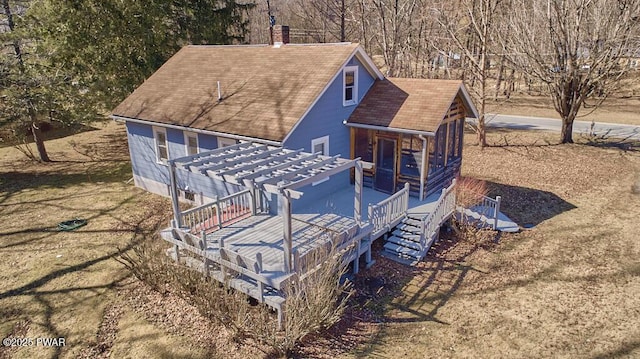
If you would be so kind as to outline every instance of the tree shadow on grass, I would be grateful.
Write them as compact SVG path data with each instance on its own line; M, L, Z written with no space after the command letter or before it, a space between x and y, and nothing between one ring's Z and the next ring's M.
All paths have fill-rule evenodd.
M631 152L636 153L640 152L640 140L637 140L631 137L621 138L612 138L607 135L595 136L597 135L591 135L589 136L582 136L578 141L582 144L593 147L608 149L616 149L627 152ZM640 135L640 129L639 131L636 135Z
M34 317L43 316L43 320L37 320L38 325L43 326L46 331L46 336L58 338L68 336L70 328L60 328L56 321L55 316L82 302L90 300L94 297L103 295L104 290L113 289L118 286L126 279L130 277L129 273L110 278L100 284L95 285L57 286L52 289L45 289L52 282L69 275L90 271L90 268L102 262L114 259L126 252L142 240L154 235L155 231L166 218L158 213L157 209L150 208L148 212L129 220L120 217L118 225L109 229L92 231L88 232L111 232L115 234L130 233L132 237L123 248L117 247L100 256L59 269L54 269L42 276L22 285L0 292L0 301L17 297L30 297L41 309L36 313L29 313L20 308L13 308L9 305L4 305L0 310L0 316L5 321L18 321L22 318L27 318L32 322ZM112 212L129 202L130 197L110 208L98 211L93 217L108 215L115 218ZM52 358L59 358L63 353L65 347L53 347ZM57 295L65 295L71 297L71 301L66 304L60 304ZM0 347L0 357L4 354Z
M467 258L479 250L489 250L499 243L500 233L486 230L478 230L474 235L474 240L459 240L455 233L444 228L441 232L441 239L432 246L428 254L413 270L413 274L403 286L402 294L389 303L389 308L398 314L387 320L390 322L410 322L429 321L444 324L449 324L437 318L437 313L450 299L460 287L471 272L486 273L482 270L466 262Z
M65 125L57 122L44 122L40 124L43 135L45 141L53 140L75 135L86 132L95 131L99 130L99 128L79 123ZM7 129L0 130L8 140L0 143L0 148L11 146L15 145L16 141L15 135L9 134L12 132ZM33 144L33 140L30 125L18 130L18 136L23 137L28 144Z
M66 188L83 184L100 182L109 183L121 182L130 177L131 171L131 164L127 161L107 164L102 163L92 164L87 162L83 162L75 165L67 170L56 168L46 171L40 169L28 170L17 170L0 173L0 206L15 195L15 194L27 189Z
M564 212L577 208L576 206L551 192L530 188L487 181L490 197L501 196L502 200L500 210L521 226L534 226L544 221L554 217Z
M438 313L459 289L471 273L476 272L485 273L483 269L477 268L466 262L467 258L479 250L490 250L499 243L500 234L492 231L478 230L479 236L472 240L458 240L454 231L443 229L441 233L441 239L433 245L425 258L413 268L382 257L376 258L377 262L371 269L362 272L355 280L357 292L354 300L357 306L364 307L363 311L369 310L377 311L377 316L373 316L376 323L404 323L431 322L443 325L450 324L438 318ZM366 344L356 353L356 357L371 357L378 348L385 345L384 340L389 337L384 333L386 326L381 326L379 332L368 338Z

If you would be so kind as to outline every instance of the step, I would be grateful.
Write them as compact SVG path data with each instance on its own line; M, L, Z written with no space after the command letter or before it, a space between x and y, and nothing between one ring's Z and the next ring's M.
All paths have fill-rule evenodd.
M419 234L420 233L420 229L421 228L410 225L402 223L397 226L396 225L396 229L401 230L401 231L415 234Z
M381 256L399 263L405 265L411 266L415 266L419 261L418 260L414 258L402 257L398 255L398 253L387 251L389 250L384 250L380 252Z
M397 229L390 233L398 237L402 237L414 241L420 241L420 235L417 233L413 233Z
M420 243L407 239L393 235L388 238L387 237L387 242L389 242L418 251L421 251L422 247L421 247Z
M407 217L401 222L404 224L406 224L415 227L420 228L421 224L421 222L420 220L415 218Z
M384 246L385 249L390 251L393 252L411 257L416 258L414 259L419 259L423 256L422 255L421 251L415 250L407 247L401 246L391 242L387 242Z

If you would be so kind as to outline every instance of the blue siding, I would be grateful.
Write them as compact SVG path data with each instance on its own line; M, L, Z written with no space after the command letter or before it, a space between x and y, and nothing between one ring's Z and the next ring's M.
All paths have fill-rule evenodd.
M206 151L213 150L218 148L217 143L217 137L215 136L202 134L198 134L199 147L201 151Z
M355 109L358 105L343 106L343 84L342 73L340 73L311 110L289 136L283 145L287 148L294 149L304 148L305 151L311 151L311 143L312 139L329 135L329 149L330 155L340 154L342 158L350 158L350 131L343 123ZM316 186L308 186L302 189L304 193L303 197L293 202L293 209L305 207L309 207L312 201L321 201L325 195L349 185L349 172L343 172ZM371 76L359 60L354 57L349 62L349 66L358 65L358 100L361 101L376 79Z
M167 166L157 163L156 159L155 146L152 126L129 122L126 123L128 137L129 147L132 165L133 174L141 177L168 184L169 182L169 174ZM170 151L170 157L174 154Z
M136 123L126 122L133 173L140 177L169 185L170 181L168 166L157 163L156 159L155 146L152 126ZM178 169L177 174L178 189L187 190L209 197L222 197L238 191L240 187L223 183L210 178ZM169 152L169 158L174 159L186 156L186 150L183 131L166 128ZM217 145L217 140L215 136L199 134L199 146L204 149L216 149L211 145Z

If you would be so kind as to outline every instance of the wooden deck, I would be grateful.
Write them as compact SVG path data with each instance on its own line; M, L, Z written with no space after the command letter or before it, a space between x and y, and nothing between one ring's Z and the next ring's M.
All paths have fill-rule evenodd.
M261 259L261 269L257 276L260 281L278 290L282 289L284 282L293 274L285 272L284 263L284 247L283 220L281 216L261 215L256 215L247 218L241 219L206 235L206 243L202 244L203 250L198 250L198 245L189 247L187 243L176 243L171 227L162 231L162 237L166 240L181 247L198 256L205 256L213 262L220 263L220 242L224 249L247 259L254 260L259 252ZM343 246L353 241L360 241L365 235L354 219L334 214L294 214L292 224L293 250L297 258L301 258L324 246ZM304 275L304 268L297 266L297 275Z
M283 221L281 216L257 215L239 221L211 233L207 237L208 248L216 251L222 239L225 247L246 257L255 257L257 253L262 253L263 271L284 272ZM294 251L298 251L301 256L329 241L332 235L346 236L341 241L357 234L358 227L354 219L331 214L298 214L293 216L292 226L293 246Z

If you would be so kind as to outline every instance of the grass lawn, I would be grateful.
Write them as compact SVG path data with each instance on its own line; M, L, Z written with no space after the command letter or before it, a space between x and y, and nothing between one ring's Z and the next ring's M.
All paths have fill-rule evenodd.
M640 107L640 97L625 98L613 97L609 98L599 107L595 109L589 106L590 102L584 107L580 111L576 120L581 121L589 121L635 125L640 126L640 118L636 110ZM551 98L547 96L536 96L514 95L508 101L500 100L496 102L492 101L487 101L487 113L493 113L550 118L560 119L558 113L554 110Z
M503 210L520 223L535 226L524 232L496 237L489 235L462 241L444 239L417 268L408 268L380 258L374 267L360 275L358 291L370 291L378 301L362 300L363 311L352 313L345 327L307 345L305 352L310 357L602 357L640 356L640 244L637 233L640 221L640 194L631 193L631 185L640 178L640 153L637 147L624 150L609 146L546 145L557 140L557 134L491 131L488 142L498 144L483 150L466 143L462 174L487 180L494 194L503 195ZM182 358L230 357L260 357L259 350L227 342L224 330L208 325L189 304L177 298L151 292L129 276L114 258L135 239L153 235L153 230L166 225L170 211L169 201L133 188L123 126L110 122L93 131L46 142L54 164L37 164L22 160L21 154L10 147L0 148L0 212L4 225L0 232L0 280L0 335L23 337L65 337L65 348L24 347L0 347L0 357L23 358L107 358L177 357ZM77 217L89 219L88 225L70 233L53 231L58 222ZM368 311L377 315L361 316Z

